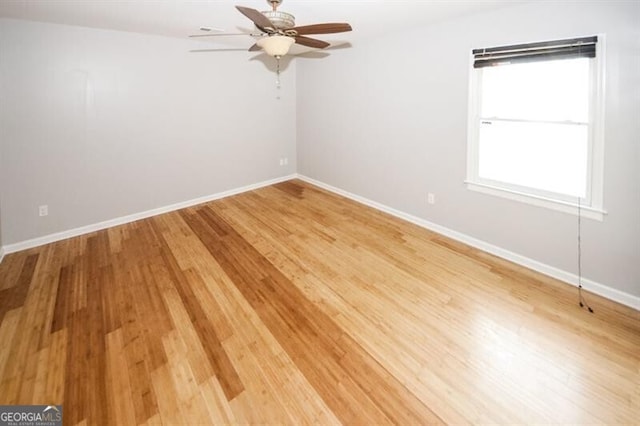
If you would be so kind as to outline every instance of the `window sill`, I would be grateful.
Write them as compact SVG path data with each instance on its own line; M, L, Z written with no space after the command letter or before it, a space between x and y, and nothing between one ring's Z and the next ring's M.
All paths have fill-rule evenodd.
M575 215L578 216L578 205L575 203L570 203L532 195L479 183L465 181L467 188L473 191L500 197L521 202L532 205ZM602 222L607 212L603 210L585 206L580 206L581 217L587 218Z

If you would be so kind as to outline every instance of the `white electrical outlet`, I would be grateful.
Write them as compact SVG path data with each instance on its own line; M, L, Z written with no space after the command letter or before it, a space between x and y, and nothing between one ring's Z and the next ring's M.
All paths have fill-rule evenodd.
M428 204L433 205L435 204L435 194L431 193L428 193L428 199L427 197Z
M40 206L39 207L39 216L42 217L47 216L48 214L48 205L42 205Z
M288 165L288 157L285 157L284 160L284 165Z

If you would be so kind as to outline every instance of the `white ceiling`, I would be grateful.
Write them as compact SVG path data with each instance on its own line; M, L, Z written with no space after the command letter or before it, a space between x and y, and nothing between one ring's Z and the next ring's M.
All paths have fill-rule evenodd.
M199 28L203 26L217 28L231 33L251 31L252 27L250 21L238 12L234 6L240 5L262 10L270 9L265 0L38 0L0 0L0 17L21 19L159 35L172 37L185 38L190 34L202 34ZM293 14L296 18L296 24L301 25L326 22L349 22L354 30L350 33L316 36L334 44L345 42L355 42L387 31L427 24L463 15L476 13L511 5L517 2L505 0L413 0L284 0L279 10ZM215 47L248 48L254 41L241 35L240 37L218 37L194 39L194 48Z

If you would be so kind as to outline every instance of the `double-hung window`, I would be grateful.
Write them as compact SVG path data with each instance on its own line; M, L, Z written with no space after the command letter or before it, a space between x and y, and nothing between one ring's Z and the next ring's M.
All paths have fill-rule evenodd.
M473 66L471 73L467 185L471 189L568 212L577 212L577 206L583 209L583 215L601 220L603 216L603 180L602 41L595 36L574 39L477 49L472 50Z

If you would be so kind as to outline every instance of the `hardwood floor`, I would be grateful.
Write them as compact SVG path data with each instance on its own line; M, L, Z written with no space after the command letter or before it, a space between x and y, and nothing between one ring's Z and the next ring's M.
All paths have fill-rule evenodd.
M63 404L65 424L98 424L349 423L353 424L576 423L637 423L640 418L640 313L589 294L594 316L576 306L576 289L297 180L289 182L7 256L0 266L0 404Z

